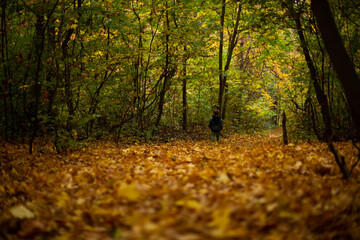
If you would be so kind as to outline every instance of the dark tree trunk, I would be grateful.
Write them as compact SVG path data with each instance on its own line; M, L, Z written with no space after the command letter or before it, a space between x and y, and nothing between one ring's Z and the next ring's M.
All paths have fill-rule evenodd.
M331 140L328 144L328 146L329 150L333 153L336 162L345 179L349 179L350 177L350 173L351 173L348 168L346 163L344 157L340 155L339 154L334 146L332 141Z
M1 4L2 9L1 16L1 55L3 63L7 61L6 51L5 50L7 45L6 32L7 34L6 23L6 13L7 1L3 0ZM6 141L8 141L8 118L7 97L8 92L7 88L8 82L7 69L6 64L3 64L4 69L4 78L2 82L3 93L4 121L4 136Z
M169 14L167 9L166 11L166 23L165 44L165 63L164 76L164 80L160 93L158 107L158 114L155 125L157 129L158 128L160 124L161 119L163 112L163 107L165 103L165 95L168 88L169 82L171 77L170 75L170 71L169 67L170 63L169 42L170 37L169 34L170 29ZM166 1L166 8L168 6Z
M223 69L223 40L224 23L225 15L225 4L226 6L225 0L223 0L222 5L222 10L220 22L221 26L220 36L219 55L219 80L220 84L219 89L219 99L218 103L222 118L225 119L226 113L226 107L228 100L229 96L228 95L227 72L229 70L232 58L234 48L235 48L237 40L238 28L239 23L240 19L241 7L241 0L239 3L237 12L237 16L234 28L229 40L229 44L227 52L227 58L224 70Z
M29 153L32 154L32 146L39 128L39 108L40 104L41 84L40 73L42 69L42 56L44 48L45 42L45 29L49 20L55 9L59 1L57 0L53 7L51 11L46 17L48 21L44 22L45 18L43 13L41 11L36 15L35 34L34 46L35 44L34 56L35 64L36 64L34 72L34 84L32 87L32 93L35 100L30 103L31 118L30 122L32 126L30 139L29 142Z
M288 143L287 129L286 126L286 116L285 111L283 111L282 116L282 123L283 137L283 141L286 146Z
M222 110L222 106L224 91L225 87L223 77L224 79L223 64L223 55L224 35L224 22L225 18L226 2L225 0L222 0L222 9L220 19L220 34L219 53L219 64L218 62L219 67L218 72L219 70L219 92L218 103L218 107L220 111Z
M18 120L15 115L16 111L14 107L12 89L12 80L11 82L12 76L11 69L9 66L8 44L9 44L7 36L7 31L8 25L7 27L6 9L8 5L6 0L4 0L1 4L2 11L1 14L1 59L3 63L4 78L2 83L3 92L4 116L4 124L5 140L8 141L8 137L9 129L11 132L11 137L14 137L15 131L17 131L16 127Z
M339 79L345 92L350 111L358 137L360 134L360 80L357 74L353 63L347 53L333 18L328 2L325 0L311 0L311 6L317 21L318 26L324 43Z
M322 116L325 127L324 140L328 141L332 136L333 134L331 122L331 118L329 110L329 105L326 96L323 91L319 83L318 75L312 59L304 36L300 19L300 13L297 12L296 13L292 5L290 8L293 17L296 24L296 28L300 41L300 42L304 55L310 74L311 79L314 86L316 96L319 103Z
M72 93L71 74L71 68L70 63L69 63L67 58L69 57L68 50L68 44L72 35L74 31L74 29L69 29L66 34L65 38L62 44L63 58L65 62L64 79L65 96L65 100L68 110L71 119L74 114L73 94Z
M228 90L228 83L225 83L224 95L223 100L221 115L222 119L225 119L226 115L226 109L229 97ZM226 77L224 79L226 82Z
M187 49L185 44L184 49L185 54L183 62L182 81L182 100L183 98L182 105L182 129L185 130L187 129L187 58L186 53Z
M35 37L35 61L36 65L34 75L34 84L32 87L32 92L35 100L31 103L32 121L31 119L32 130L29 142L29 153L32 154L32 149L33 141L35 140L36 134L38 130L39 124L38 111L40 103L40 96L41 88L40 79L41 63L41 59L44 47L44 15L38 15L37 17Z

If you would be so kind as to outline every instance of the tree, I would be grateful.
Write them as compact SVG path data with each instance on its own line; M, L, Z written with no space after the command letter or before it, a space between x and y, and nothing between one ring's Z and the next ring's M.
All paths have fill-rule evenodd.
M175 66L172 66L170 49L170 25L169 14L168 3L166 0L165 9L165 41L165 65L160 79L164 78L159 95L158 110L158 115L156 119L155 126L156 128L159 127L162 115L165 102L165 95L169 87L170 83L171 80L175 73Z
M187 106L188 108L187 101L187 58L186 54L187 50L186 43L184 45L184 54L185 52L183 59L182 78L182 129L185 130L187 129Z
M316 18L322 38L335 70L345 92L347 101L348 102L354 125L357 130L359 137L360 135L360 80L355 70L354 64L349 57L346 51L340 35L338 31L327 0L311 0L311 6Z
M294 20L296 25L296 29L300 42L301 47L310 73L311 80L313 84L318 102L319 102L322 116L325 127L325 131L323 139L327 141L333 137L333 133L330 114L329 109L329 104L327 99L320 85L319 80L318 73L312 58L311 57L309 48L304 35L301 20L301 10L295 10L292 1L290 0L288 6L291 14Z
M219 54L219 88L218 105L223 119L225 119L226 113L226 106L228 98L227 91L228 91L227 76L227 71L229 70L231 62L234 49L236 47L238 34L238 29L240 18L242 3L243 2L239 1L236 16L235 24L233 28L232 32L229 36L229 42L227 51L226 62L223 70L223 58L224 36L224 31L225 29L224 24L225 20L226 2L225 0L222 0L221 8L220 23L220 31Z

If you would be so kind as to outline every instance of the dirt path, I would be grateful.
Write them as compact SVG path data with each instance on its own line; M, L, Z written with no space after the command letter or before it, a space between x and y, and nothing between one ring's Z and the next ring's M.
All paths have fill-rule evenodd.
M269 133L269 137L274 138L278 138L282 137L283 133L282 128L278 128L270 130L267 132Z

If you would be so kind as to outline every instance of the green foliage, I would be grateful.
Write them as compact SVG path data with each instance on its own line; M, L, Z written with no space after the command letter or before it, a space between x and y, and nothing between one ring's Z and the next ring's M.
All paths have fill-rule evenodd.
M1 5L3 18L2 59L0 69L1 84L0 127L2 135L30 139L34 132L39 136L50 135L59 149L75 146L78 140L84 138L99 138L119 133L126 137L132 136L150 138L156 130L154 126L159 112L158 108L160 92L164 89L166 93L161 125L176 128L182 127L182 84L185 77L187 85L187 113L189 122L206 126L214 107L218 102L219 83L218 60L221 1L111 1L67 1L36 1L15 1ZM319 108L294 26L286 4L278 1L243 1L237 44L233 53L233 60L227 73L228 91L228 103L225 122L228 128L246 132L254 132L266 127L272 127L280 124L282 109L288 113L289 129L297 136L312 135L323 130ZM321 85L330 103L334 130L341 139L353 135L352 128L343 128L352 122L347 110L345 98L314 26L307 3L303 2L300 7L304 14L302 18L307 41L321 80ZM350 1L332 2L338 26L354 62L358 66L360 44L358 36L358 9ZM227 1L224 43L224 60L228 57L226 51L235 19L238 1ZM44 15L42 31L36 32L40 17ZM40 42L44 48L39 49L39 33L44 33ZM165 72L169 81L164 87Z

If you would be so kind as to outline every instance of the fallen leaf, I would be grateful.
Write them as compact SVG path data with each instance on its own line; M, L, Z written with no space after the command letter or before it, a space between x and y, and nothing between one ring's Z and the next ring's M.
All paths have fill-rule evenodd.
M209 226L214 228L212 232L213 235L217 237L221 237L226 235L227 230L231 220L230 216L232 211L229 207L227 207L223 208L215 209L212 214L212 220L209 224Z
M202 209L203 207L198 201L194 200L180 200L176 202L176 205L179 206L183 206L189 208L189 209L198 210Z
M124 198L130 201L136 201L140 198L141 194L141 193L135 186L135 184L133 184L121 183L119 187L117 189L117 197L122 198Z
M14 207L13 206L10 210L10 212L15 218L22 219L27 219L34 218L35 216L35 214L23 205L19 205Z
M229 183L231 181L228 176L227 173L223 172L219 172L218 177L218 181L225 184Z

